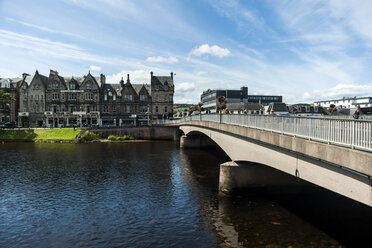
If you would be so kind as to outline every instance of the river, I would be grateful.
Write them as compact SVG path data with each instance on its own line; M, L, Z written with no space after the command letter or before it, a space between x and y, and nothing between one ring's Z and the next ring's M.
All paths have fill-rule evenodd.
M218 197L218 184L219 164L228 161L222 151L210 150L179 150L179 144L172 142L137 142L133 143L54 144L40 143L12 143L0 144L0 247L181 247L359 247L367 242L370 236L370 227L362 227L371 223L372 215L370 208L319 188L311 192L290 197L255 195L242 193L229 197Z

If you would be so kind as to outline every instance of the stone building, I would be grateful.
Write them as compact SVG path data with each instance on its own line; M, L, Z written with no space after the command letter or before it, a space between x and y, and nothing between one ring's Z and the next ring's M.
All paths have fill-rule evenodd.
M19 90L19 102L18 125L20 127L28 127L30 126L35 127L39 127L43 126L44 122L45 100L45 94L49 79L46 76L42 75L36 70L35 75L23 74L23 78Z
M173 112L173 96L174 92L173 77L173 73L169 76L154 76L151 71L150 84L132 84L128 73L125 83L123 79L117 84L107 84L105 76L102 74L98 77L94 77L89 73L83 77L77 77L65 78L60 76L57 71L50 70L49 77L42 76L36 71L35 76L25 75L21 83L20 92L21 110L19 114L19 120L20 126L43 127L90 126L110 126L147 125L159 118L168 118L172 116Z
M164 119L169 117L173 115L173 98L174 92L173 73L170 74L170 76L154 76L151 71L151 85L152 107L152 115L154 119Z
M5 93L9 93L14 99L15 100L11 102L9 106L9 112L6 110L0 109L0 123L11 122L16 123L17 121L18 110L19 100L18 87L22 80L22 78L0 78L0 90L4 91Z

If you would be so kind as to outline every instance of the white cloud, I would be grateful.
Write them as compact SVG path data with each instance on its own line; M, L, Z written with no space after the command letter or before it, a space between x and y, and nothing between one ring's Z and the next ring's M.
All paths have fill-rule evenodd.
M186 92L190 90L195 89L195 83L185 82L181 83L179 83L175 85L175 90L178 92Z
M178 62L178 59L175 57L169 56L168 58L159 56L155 57L148 57L146 60L146 61L151 62L160 63L173 64Z
M205 54L207 55L211 55L216 56L220 58L227 56L231 53L230 52L228 49L217 46L218 45L209 46L209 44L204 44L196 48L194 48L191 52L191 54L197 56L201 56Z
M90 70L95 71L101 71L101 67L93 65L90 65Z
M363 96L368 96L372 95L372 85L365 85L345 84L341 83L329 88L324 88L320 90L315 90L310 93L306 92L303 95L303 99L306 100L319 100L336 99L344 97Z

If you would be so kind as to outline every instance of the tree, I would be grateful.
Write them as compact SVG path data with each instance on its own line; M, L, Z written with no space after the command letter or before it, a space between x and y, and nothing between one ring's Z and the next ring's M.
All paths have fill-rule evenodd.
M0 113L1 113L5 114L10 113L10 105L12 101L16 101L15 100L9 93L6 93L2 90L0 90Z

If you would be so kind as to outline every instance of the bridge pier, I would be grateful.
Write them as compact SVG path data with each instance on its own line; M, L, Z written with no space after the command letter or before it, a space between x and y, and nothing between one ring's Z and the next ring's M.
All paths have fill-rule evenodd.
M180 147L183 148L202 148L215 147L217 146L215 142L212 141L209 137L202 135L193 135L187 136L183 135L180 139Z
M306 191L314 191L313 187L309 183L305 181L272 168L259 164L251 162L238 162L230 161L220 165L219 188L219 195L230 195L234 190L245 189L249 190L252 193L256 192L259 193L265 193L272 194L283 193L291 195Z

